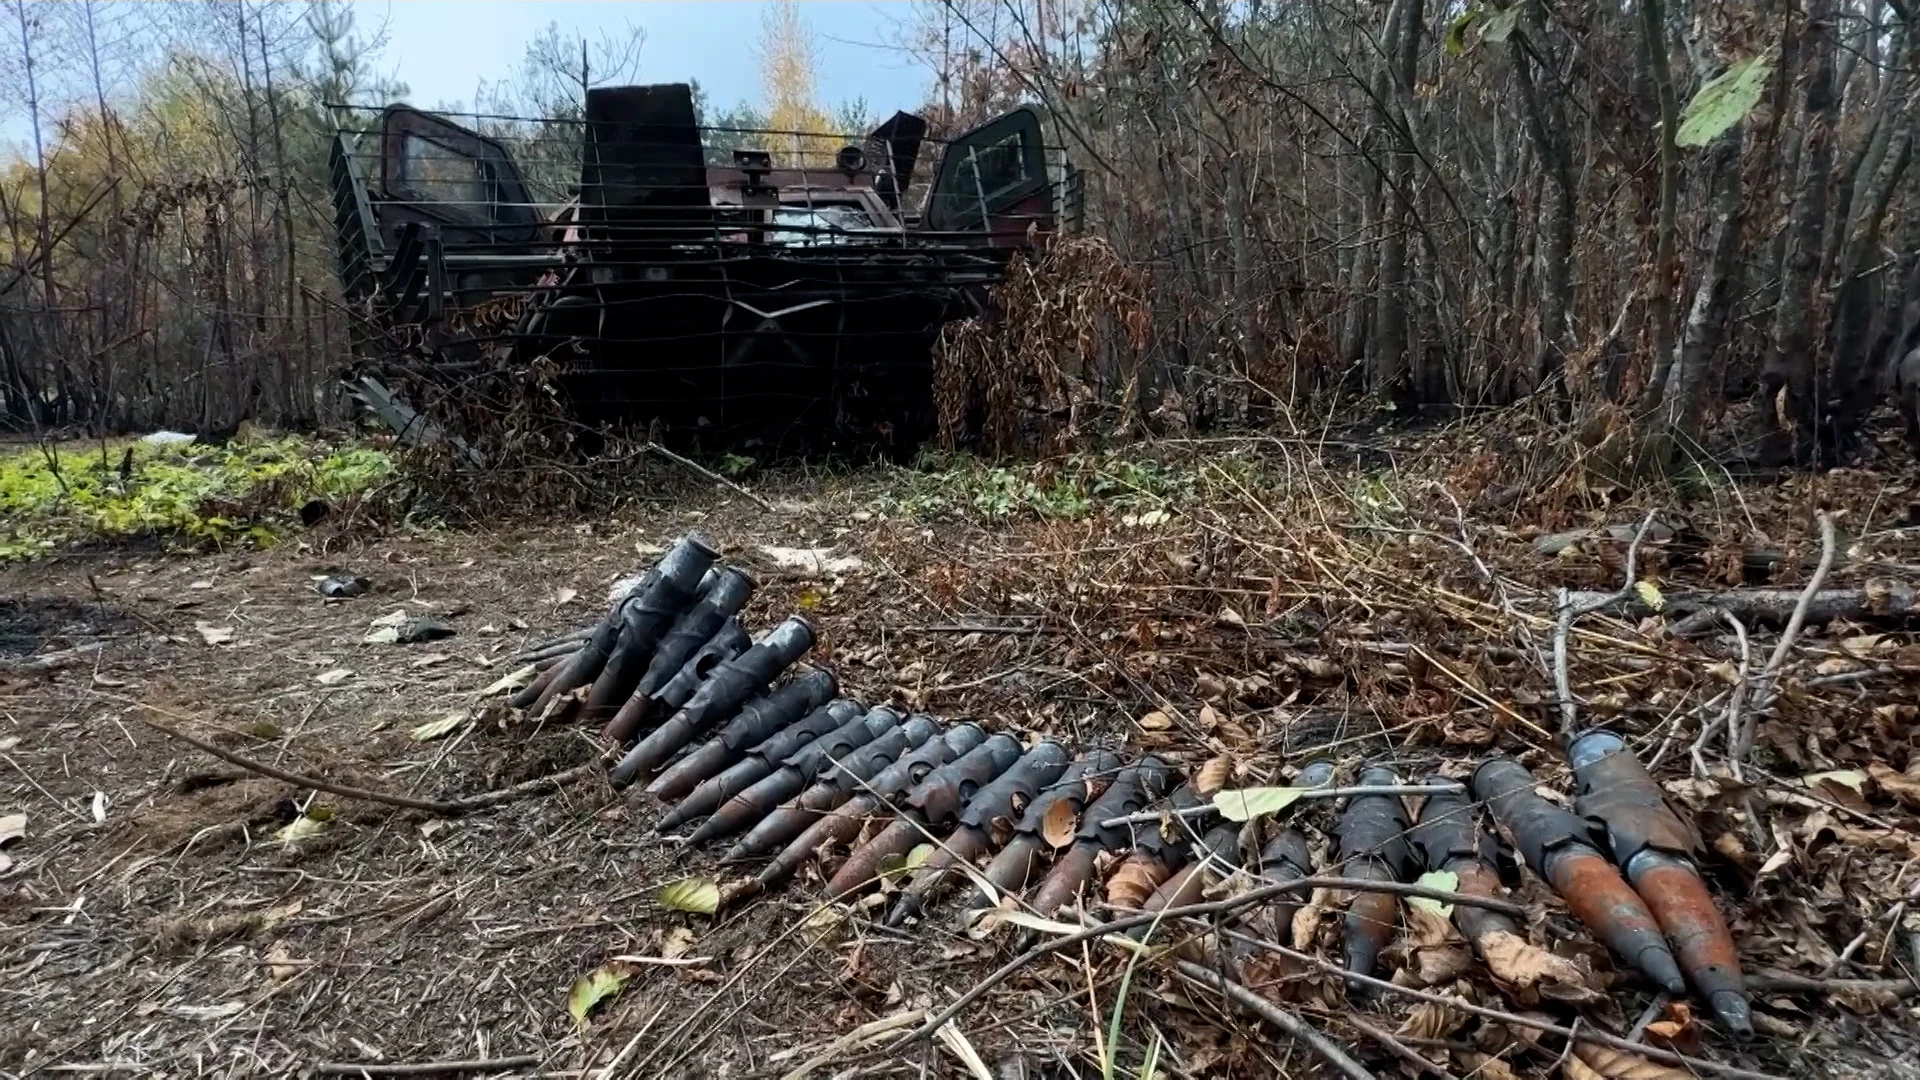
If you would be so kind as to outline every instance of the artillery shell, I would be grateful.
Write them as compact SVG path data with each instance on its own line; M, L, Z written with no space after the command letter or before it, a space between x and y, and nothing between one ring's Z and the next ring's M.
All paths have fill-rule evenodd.
M677 798L687 793L701 780L719 771L728 763L730 745L740 747L738 753L744 753L745 748L792 724L831 700L838 688L837 680L829 669L816 668L792 679L769 693L748 701L727 724L728 729L738 728L748 736L759 736L748 743L737 737L731 745L725 734L697 748L688 758L704 757L698 764L682 769L678 765L657 777L647 788L648 793L663 799ZM721 750L716 754L703 753L717 743ZM702 773L716 758L720 765Z
M964 863L970 863L988 849L988 838L984 829L963 825L955 830L941 845L937 846L901 893L886 918L886 926L897 927L904 925L909 918L917 917L929 906L937 902L944 891L944 885L953 878L955 868Z
M794 725L774 734L721 774L701 783L655 825L655 832L666 832L687 821L708 814L775 771L783 760L799 747L866 713L858 701L840 699L816 710Z
M1572 846L1556 854L1549 867L1548 880L1580 921L1596 932L1616 954L1622 956L1667 992L1677 995L1685 992L1686 983L1652 913L1622 878L1616 868L1595 850Z
M849 798L853 784L867 781L901 755L925 743L936 730L929 717L913 717L907 724L895 727L827 767L836 778L820 780L755 824L726 854L723 861L734 862L765 855L786 846L822 814Z
M741 831L770 813L783 802L799 794L827 760L850 752L897 726L899 715L885 708L876 708L824 734L793 753L772 773L730 799L689 836L685 843L690 845Z
M836 872L827 887L829 898L838 900L878 882L883 865L889 856L904 857L926 838L926 826L917 813L909 811L894 820L870 841L851 854Z

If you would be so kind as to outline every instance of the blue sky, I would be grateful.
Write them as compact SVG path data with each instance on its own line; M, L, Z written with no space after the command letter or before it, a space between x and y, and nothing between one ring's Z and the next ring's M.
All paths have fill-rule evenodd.
M471 103L478 79L499 79L519 65L526 41L554 22L566 36L619 32L631 23L644 29L647 38L639 59L641 82L699 81L717 107L728 107L742 100L758 102L762 94L753 49L767 4L758 0L658 0L654 2L529 2L518 0L354 0L356 30L365 36L384 24L387 38L380 67L410 85L412 103L428 107L451 102ZM929 72L896 45L914 14L911 4L836 0L800 0L800 14L814 32L819 54L818 97L828 107L864 96L873 115L918 105L931 82Z

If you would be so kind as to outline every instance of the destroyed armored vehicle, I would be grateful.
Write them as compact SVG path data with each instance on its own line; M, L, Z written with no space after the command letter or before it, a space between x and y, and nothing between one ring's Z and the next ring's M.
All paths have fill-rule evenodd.
M426 425L405 402L422 393L537 370L550 373L571 414L588 426L624 425L671 438L788 448L865 442L908 448L932 428L930 353L943 323L982 313L1011 256L1042 242L1076 214L1078 181L1064 157L1044 142L1041 114L1023 106L940 144L922 117L898 112L859 142L802 133L702 129L689 85L591 89L580 121L521 121L475 115L468 126L397 103L337 135L330 155L340 280L355 321L354 394L391 425Z

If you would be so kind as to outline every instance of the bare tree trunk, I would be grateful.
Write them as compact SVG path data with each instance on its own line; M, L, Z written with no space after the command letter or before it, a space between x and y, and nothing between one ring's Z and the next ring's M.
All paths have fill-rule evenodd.
M1374 84L1375 124L1387 134L1392 153L1388 162L1390 191L1383 208L1375 358L1369 389L1392 400L1407 397L1408 344L1407 234L1415 212L1410 202L1413 156L1411 121L1411 103L1417 60L1423 0L1397 0L1389 6L1382 38L1383 50Z
M1672 296L1679 286L1677 265L1674 258L1678 177L1678 152L1675 140L1678 123L1678 109L1672 81L1666 33L1666 16L1664 0L1639 0L1641 41L1650 82L1656 99L1659 128L1659 197L1654 268L1654 282L1648 301L1656 357L1670 356L1673 349ZM1645 407L1657 403L1662 387L1657 380L1648 383Z
M1740 151L1743 140L1739 124L1711 144L1709 169L1710 241L1666 386L1644 444L1643 462L1664 472L1672 472L1685 452L1698 445L1705 374L1725 338L1732 304L1742 225Z
M1773 347L1766 358L1761 381L1770 406L1784 392L1783 411L1795 428L1796 446L1810 442L1815 416L1813 310L1828 208L1828 184L1831 171L1836 103L1833 90L1834 32L1833 0L1809 0L1804 53L1807 61L1799 177L1792 212L1786 231L1787 250L1772 328Z
M1573 170L1564 112L1559 94L1542 94L1534 81L1532 54L1539 53L1545 70L1551 67L1551 55L1546 46L1542 5L1536 0L1527 4L1527 17L1509 39L1509 48L1530 134L1546 176L1548 189L1542 214L1542 237L1537 250L1541 263L1541 289L1538 348L1531 370L1532 390L1542 390L1561 377L1571 337L1573 301L1572 260L1575 196ZM1558 394L1564 398L1566 389L1563 379Z

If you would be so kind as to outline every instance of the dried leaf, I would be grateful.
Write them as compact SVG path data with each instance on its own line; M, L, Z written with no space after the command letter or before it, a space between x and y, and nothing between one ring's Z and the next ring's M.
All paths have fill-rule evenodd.
M1106 892L1107 902L1114 907L1131 910L1140 910L1159 885L1160 880L1147 863L1133 859L1124 860L1107 883Z
M1064 847L1073 841L1080 824L1080 808L1070 800L1060 799L1049 806L1041 822L1040 835L1045 842L1055 849Z
M538 673L534 665L528 664L503 676L480 691L480 695L487 696L516 691L530 685Z
M1590 1074L1580 1074L1568 1069L1567 1076L1596 1076L1606 1080L1692 1080L1692 1074L1680 1068L1658 1064L1640 1056L1589 1043L1581 1042L1576 1045L1574 1054L1568 1057L1569 1067L1576 1058L1590 1070Z
M24 837L26 833L28 819L24 813L13 813L5 815L0 815L0 846Z
M1290 929L1291 945L1297 951L1312 951L1322 917L1330 910L1331 893L1323 888L1316 888L1307 903L1295 911Z
M1299 798L1303 789L1295 787L1256 787L1251 788L1220 791L1213 794L1212 802L1218 812L1230 821L1245 822L1259 816L1275 813L1289 806Z
M1689 1054L1698 1054L1701 1049L1701 1032L1693 1016L1690 1006L1684 1001L1670 1001L1666 1005L1660 1018L1649 1023L1646 1028L1646 1035L1651 1045Z
M993 1075L977 1050L951 1019L936 1030L936 1035L943 1046L958 1059L975 1080L994 1080Z
M440 718L420 724L412 729L410 734L413 741L420 742L430 741L446 735L459 726L466 718L465 712L451 712Z
M1492 975L1505 988L1524 991L1549 983L1598 996L1587 983L1585 973L1572 961L1534 945L1519 935L1504 931L1493 931L1480 936L1474 944Z
M323 686L333 686L338 685L353 677L354 673L351 669L340 668L327 671L316 676L316 680Z
M569 991L567 999L567 1010L578 1025L584 1025L588 1013L602 1001L617 994L632 975L634 969L623 963L610 963L576 979Z
M292 954L284 941L275 941L265 956L267 963L267 971L270 978L276 981L281 981L292 977L300 972L304 966Z
M1166 713L1159 710L1155 710L1147 713L1139 718L1138 725L1144 731L1156 731L1170 729L1173 725L1173 721Z
M1468 1015L1462 1011L1434 1002L1423 1001L1416 1005L1396 1031L1397 1035L1423 1039L1445 1038L1467 1023Z
M712 916L719 910L719 889L716 883L703 877L690 877L662 886L656 894L656 899L662 906L672 910Z
M1869 763L1867 771L1877 786L1910 808L1920 809L1920 758L1915 758L1907 773L1898 773L1882 762Z
M557 593L555 599L555 605L558 606L570 603L578 597L578 591L571 588L562 588Z
M1455 1051L1455 1056L1467 1075L1473 1076L1484 1080L1519 1080L1518 1075L1504 1059L1476 1051Z
M1424 873L1416 880L1415 885L1439 891L1456 892L1458 885L1458 876L1454 872L1441 870ZM1451 917L1453 905L1429 898L1411 897L1408 902L1411 907L1426 910L1440 915L1443 919Z
M235 631L232 627L216 626L207 622L195 622L195 628L207 646L216 646L233 643Z
M661 957L665 959L678 959L689 954L695 941L695 935L688 926L675 926L667 932L661 948Z
M1229 755L1222 754L1209 759L1196 774L1192 782L1193 791L1204 797L1208 797L1224 788L1227 781L1231 778L1234 766L1234 759Z
M1867 772L1856 769L1847 769L1816 773L1804 776L1802 782L1808 789L1832 801L1856 810L1865 811L1869 809L1865 799L1865 790L1869 777Z

